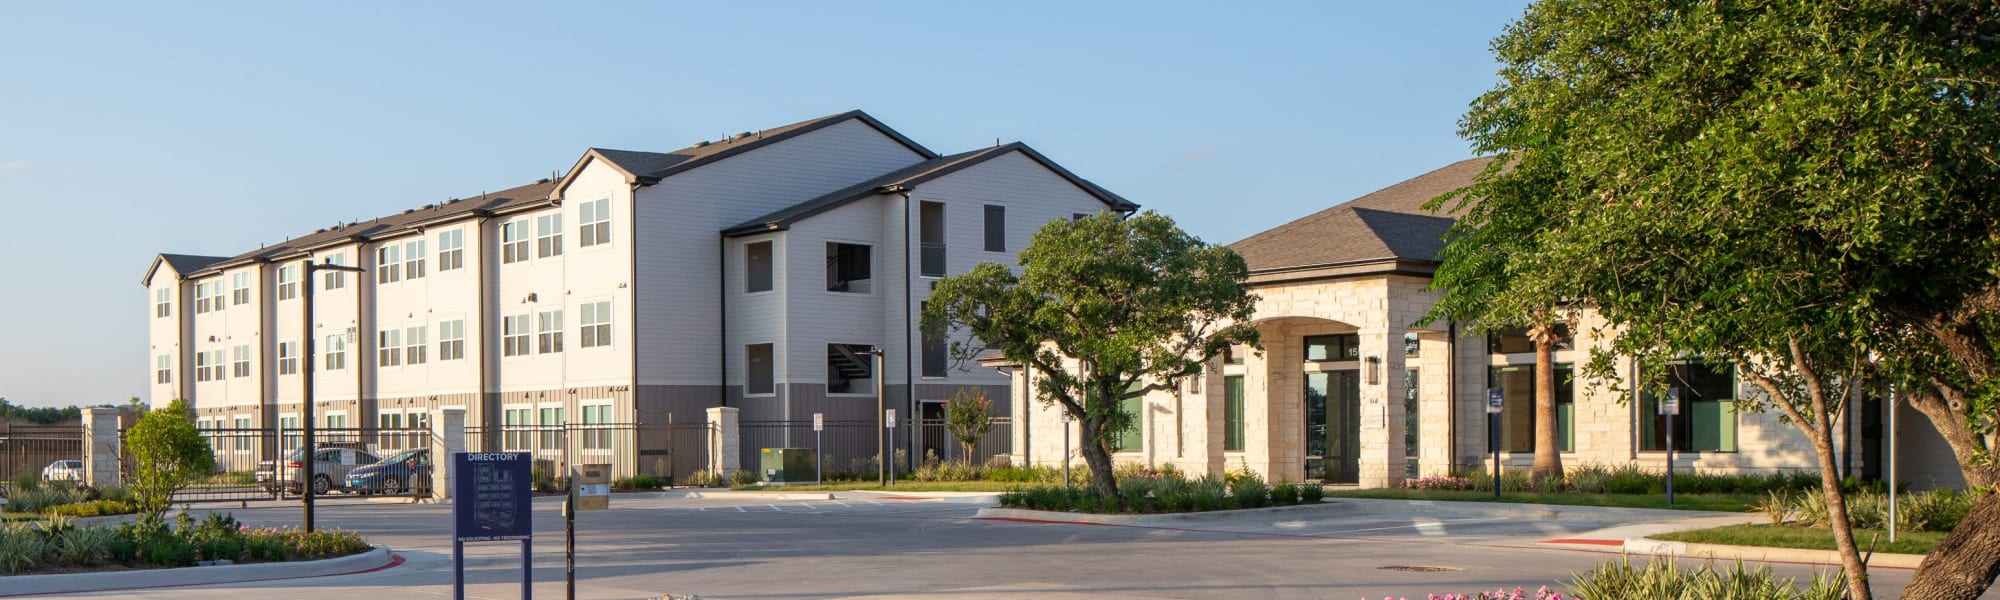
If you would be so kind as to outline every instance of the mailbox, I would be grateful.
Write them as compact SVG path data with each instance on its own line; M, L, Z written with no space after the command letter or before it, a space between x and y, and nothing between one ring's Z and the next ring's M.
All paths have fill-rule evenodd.
M577 486L577 496L575 506L577 510L602 510L608 508L611 484L611 464L585 464L575 468L573 480Z

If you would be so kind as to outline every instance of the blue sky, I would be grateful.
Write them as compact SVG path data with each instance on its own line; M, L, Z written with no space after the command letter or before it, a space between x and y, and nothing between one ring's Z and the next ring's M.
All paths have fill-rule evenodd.
M879 3L875 2L721 3L15 3L5 9L0 48L0 252L0 396L27 405L97 404L143 395L148 379L142 273L156 252L231 255L340 221L371 218L444 199L519 185L567 167L589 146L666 151L698 141L859 108L945 154L1016 139L1214 243L1232 241L1468 156L1455 124L1469 102L1495 83L1488 42L1524 5L1512 0L1411 3Z

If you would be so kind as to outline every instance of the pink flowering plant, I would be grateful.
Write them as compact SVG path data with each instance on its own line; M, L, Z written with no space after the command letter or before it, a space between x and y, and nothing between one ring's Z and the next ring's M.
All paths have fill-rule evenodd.
M1429 490L1473 490L1476 484L1471 478L1446 476L1431 476L1405 480L1404 487L1408 489Z

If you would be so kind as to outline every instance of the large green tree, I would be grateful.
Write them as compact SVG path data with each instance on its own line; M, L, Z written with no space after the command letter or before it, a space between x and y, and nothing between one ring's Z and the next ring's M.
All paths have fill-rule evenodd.
M1993 426L2000 421L2000 321L2000 202L1991 197L2000 184L2000 120L1992 101L2000 76L2000 5L1990 1L1913 0L1780 1L1543 0L1493 42L1502 82L1475 102L1461 129L1479 151L1500 158L1465 195L1480 200L1465 229L1518 222L1539 240L1535 268L1520 269L1527 293L1557 285L1601 312L1618 335L1613 349L1656 366L1667 358L1692 354L1734 364L1740 376L1813 441L1829 507L1841 510L1831 440L1849 387L1870 374L1894 377L1952 445L1973 487L1994 485ZM1976 598L2000 572L2000 498L1989 494L1918 570L1906 598ZM1843 514L1834 520L1853 598L1868 598L1867 579ZM1638 385L1658 389L1664 369L1652 368ZM1599 353L1591 370L1609 375L1610 353Z
M1175 387L1186 378L1201 375L1209 361L1236 343L1256 343L1257 332L1249 323L1256 298L1246 288L1247 267L1243 259L1229 248L1207 244L1179 229L1170 218L1149 211L1126 219L1108 212L1073 221L1057 220L1045 225L1019 255L1020 276L1002 264L983 262L965 274L939 279L923 313L924 331L934 337L962 327L978 341L972 345L996 351L1031 374L1035 399L1058 407L1080 424L1082 453L1098 492L1116 498L1116 481L1110 456L1116 433L1135 425L1139 416L1121 410L1121 400Z

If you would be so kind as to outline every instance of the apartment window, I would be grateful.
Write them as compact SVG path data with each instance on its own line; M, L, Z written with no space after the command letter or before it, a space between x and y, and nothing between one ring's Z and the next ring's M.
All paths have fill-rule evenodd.
M1119 408L1128 418L1126 426L1118 431L1112 438L1113 445L1112 452L1135 452L1142 449L1144 437L1143 415L1144 397L1119 399Z
M746 345L746 378L745 395L767 395L775 393L775 383L774 344L765 343Z
M1006 244L1005 207L998 205L984 205L984 225L985 239L984 250L991 252L1006 252Z
M562 255L562 217L560 213L536 217L538 234L537 241L537 258L544 258Z
M324 289L328 290L343 289L345 284L345 271L329 270L325 275L325 280ZM346 266L345 252L340 252L331 254L326 258L326 264Z
M768 241L745 244L745 284L744 292L749 293L770 291L774 288L773 265L773 243Z
M589 247L610 242L610 220L609 199L600 199L579 204L579 247Z
M563 351L563 311L559 310L541 311L537 316L538 326L537 349L538 353L558 353Z
M826 262L827 266L827 290L835 292L860 293L869 293L871 289L870 257L871 247L864 245L829 242L827 246Z
M301 436L295 435L286 435L286 432L296 431L300 429L300 421L298 416L280 416L279 420L280 436L283 448L287 451L293 450L301 446Z
M922 366L922 377L947 377L947 361L948 339L944 336L934 336L925 331L922 338L921 362ZM927 302L923 302L919 310L927 310Z
M196 314L205 314L211 310L211 306L209 301L210 291L210 284L205 282L200 282L195 285L196 309Z
M528 228L529 222L525 219L502 224L502 261L504 265L527 260L529 258L528 247L529 232Z
M325 357L325 369L329 371L344 369L346 364L345 358L346 340L345 335L335 334L326 337L323 353Z
M1496 330L1488 334L1489 352L1495 354L1531 353L1536 351L1532 338L1528 334L1528 328L1518 327ZM1555 350L1568 350L1572 348L1573 341L1570 329L1567 323L1555 323L1553 327L1556 338Z
M382 447L390 449L401 449L402 436L394 434L403 427L402 413L383 413L378 415L378 427L380 431L380 439Z
M249 345L237 345L232 350L232 360L231 365L232 377L242 378L251 376L251 354Z
M231 436L235 438L234 445L234 449L239 452L248 452L251 448L251 419L248 417L235 417L233 420L233 426L235 430Z
M607 404L585 405L580 407L581 415L581 423L584 429L582 443L582 449L598 450L611 449L611 431L603 426L610 424L611 406Z
M529 354L531 349L529 345L530 327L529 316L525 314L503 317L503 357L523 356Z
M161 384L168 384L172 382L171 355L165 354L156 356L156 383Z
M196 352L196 380L199 382L205 382L213 380L214 376L211 367L211 356L209 352Z
M1357 334L1338 334L1334 335L1308 336L1304 338L1306 361L1351 361L1360 359L1359 340Z
M348 425L347 415L343 413L333 413L326 416L326 428L331 430L346 429Z
M250 273L236 273L232 275L232 291L231 306L247 304L251 301L250 277Z
M566 422L563 409L559 407L544 407L540 409L539 434L539 446L544 449L560 449L564 447L563 438Z
M1535 433L1537 418L1533 365L1491 366L1489 373L1490 386L1502 389L1503 409L1501 415L1501 446L1508 452L1533 452L1536 447ZM1556 364L1554 367L1558 449L1565 452L1573 450L1574 412L1574 370L1572 364Z
M155 290L155 313L157 318L163 318L171 316L171 289L162 287Z
M1225 364L1244 364L1246 358L1249 353L1249 348L1247 344L1230 344L1225 352Z
M293 375L298 372L299 364L299 342L295 341L281 342L278 346L278 375Z
M581 348L609 347L612 343L611 332L612 313L610 300L580 304Z
M532 427L530 410L525 408L510 408L503 411L504 423L503 447L507 450L527 450L528 432Z
M464 358L464 321L461 319L439 322L439 360L456 360Z
M1072 214L1072 221L1079 221L1087 219L1093 215L1090 213L1086 213L1078 212Z
M1225 386L1224 451L1243 451L1245 447L1245 411L1244 376L1226 376L1224 380Z
M406 363L412 365L426 364L427 359L427 328L423 326L416 326L405 329L404 336L405 347L404 351Z
M1668 365L1666 385L1680 390L1680 414L1670 417L1658 415L1660 396L1655 390L1642 394L1640 414L1641 451L1665 451L1666 419L1673 418L1674 449L1679 450L1705 452L1734 452L1738 450L1734 368L1729 363L1711 363L1696 360Z
M441 272L458 269L463 266L463 229L454 229L440 233L438 237L438 247L437 270Z
M871 347L867 345L849 344L829 344L827 352L827 393L869 393L873 391L873 363L870 355Z
M930 277L942 277L946 270L945 223L945 205L937 202L920 202L919 228L920 232L920 275Z
M378 367L385 367L398 366L402 364L402 354L401 331L392 329L378 332Z
M278 268L278 279L277 292L279 300L290 300L296 298L299 292L298 285L298 266L283 266Z
M384 284L396 282L402 280L402 270L397 266L401 261L400 246L393 244L389 244L378 248L377 269L378 284Z
M1421 352L1421 340L1417 333L1411 332L1404 335L1404 351L1406 357L1418 357Z
M416 279L424 277L426 273L426 240L418 239L404 243L404 262L402 266L405 279Z

